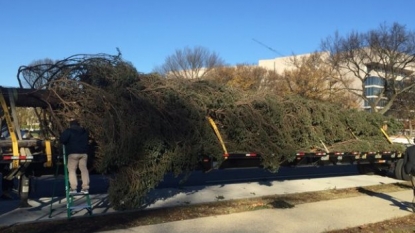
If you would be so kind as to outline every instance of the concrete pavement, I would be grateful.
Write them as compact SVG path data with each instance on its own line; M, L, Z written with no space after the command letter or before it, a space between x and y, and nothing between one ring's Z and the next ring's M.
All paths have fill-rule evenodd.
M330 230L359 226L364 224L378 222L389 219L409 215L413 213L407 208L408 202L406 201L411 199L411 191L400 191L400 192L381 194L373 196L364 196L311 203L298 205L290 209L268 209L224 215L172 222L154 225L143 226L105 232L126 233L177 233L186 232L209 233L215 232L230 233L318 233Z
M383 194L376 193L358 197L318 202L298 205L290 209L270 209L187 220L161 224L123 229L111 232L196 232L202 233L209 232L319 232L334 229L351 227L373 222L377 222L396 217L412 214L408 206L413 197L410 190ZM259 182L206 186L195 186L178 189L168 189L154 190L149 196L151 201L147 208L160 208L224 200L254 197L269 195L295 193L333 189L339 189L402 182L391 178L378 176L355 175L351 176L292 180L265 182ZM35 221L47 221L57 219L66 218L65 198L54 199L52 216L49 218L51 198L46 197L29 201L33 208L16 208L19 201L0 201L0 225L7 225ZM114 212L109 206L106 194L91 195L94 214L100 214ZM81 216L86 215L86 211L81 211L74 216ZM84 202L80 198L79 203Z

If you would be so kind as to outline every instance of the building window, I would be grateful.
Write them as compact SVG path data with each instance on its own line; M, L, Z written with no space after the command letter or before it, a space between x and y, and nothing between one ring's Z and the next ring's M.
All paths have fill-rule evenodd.
M371 102L376 100L383 91L384 89L385 84L385 80L382 78L374 76L369 76L371 77L367 77L364 81L365 91L364 89L365 96L369 99L366 101L364 101L364 108L366 109L370 109L370 104ZM386 98L382 98L377 105L377 108L383 108L386 104L387 100Z
M365 87L370 86L376 86L381 87L383 88L385 84L385 80L384 79L379 77L371 76L372 77L367 77L364 82Z
M378 97L381 92L382 92L384 88L374 87L365 87L365 93L366 97Z

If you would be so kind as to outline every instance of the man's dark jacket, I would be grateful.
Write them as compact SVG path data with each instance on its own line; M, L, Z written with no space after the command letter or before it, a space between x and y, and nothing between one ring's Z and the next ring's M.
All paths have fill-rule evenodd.
M405 173L410 174L414 174L415 176L415 146L411 146L407 148L404 154L404 169Z
M66 153L67 155L74 154L83 154L88 152L88 145L89 135L88 131L75 122L71 122L70 124L70 128L66 129L60 136L59 141L63 144L65 145Z

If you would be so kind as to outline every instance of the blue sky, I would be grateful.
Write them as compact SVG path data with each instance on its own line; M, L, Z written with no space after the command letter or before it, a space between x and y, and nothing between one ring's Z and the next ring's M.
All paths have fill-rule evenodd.
M407 26L407 29L415 30L415 0L379 1L375 0L211 0L87 0L0 0L0 86L18 87L16 75L20 65L27 65L36 60L47 58L58 60L77 54L93 54L100 53L117 54L117 47L121 50L124 59L131 62L140 72L149 73L176 50L186 47L203 46L216 53L230 65L241 63L256 64L259 59L268 59L286 55L312 52L319 48L321 40L337 31L344 35L354 30L362 32L377 28L380 24L397 22ZM254 39L274 49L277 53L258 43Z

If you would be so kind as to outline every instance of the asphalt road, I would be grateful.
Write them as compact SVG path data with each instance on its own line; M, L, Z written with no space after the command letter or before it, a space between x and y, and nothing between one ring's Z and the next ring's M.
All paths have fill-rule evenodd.
M183 183L184 174L176 177L172 174L167 174L164 179L157 188L175 188L181 186L204 186L220 184L226 184L250 182L265 182L281 180L291 180L309 178L329 177L355 175L358 174L356 166L352 165L338 165L340 166L308 167L289 168L281 167L277 173L272 173L264 169L258 168L245 168L233 169L213 170L207 173L200 171L196 171L191 173ZM38 177L31 179L31 186L29 198L34 198L58 196L64 196L64 178L62 174L56 178L50 175ZM90 194L101 194L106 193L109 185L109 179L102 175L91 175L91 185ZM16 200L19 197L15 196Z
M359 174L355 165L340 165L338 166L330 166L318 167L314 166L289 168L281 167L277 173L272 173L265 169L257 168L241 168L218 170L212 170L211 172L205 173L198 171L192 173L182 185L187 186L203 185L222 184L238 183L256 181L262 181L285 180L309 178L326 177L354 175ZM171 174L165 176L165 180L158 185L163 188L177 187L180 183L181 178L185 176L180 176L176 178Z

